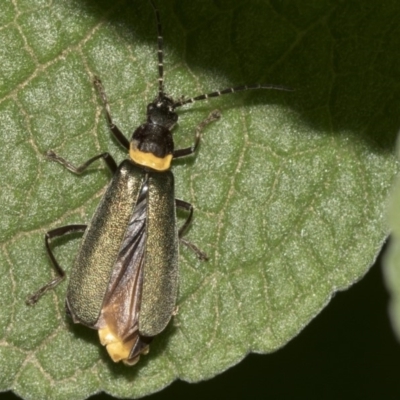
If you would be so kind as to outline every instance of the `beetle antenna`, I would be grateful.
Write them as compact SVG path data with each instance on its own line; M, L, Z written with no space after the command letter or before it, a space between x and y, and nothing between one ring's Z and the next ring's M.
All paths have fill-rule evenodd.
M159 11L152 0L149 0L150 3L154 11L156 19L157 28L157 32L158 52L157 50L158 58L158 71L159 75L158 79L159 87L159 97L162 97L164 95L163 74L163 39L161 22L160 18Z
M259 89L269 89L285 91L293 91L294 89L282 86L270 84L256 84L252 85L245 85L234 87L227 88L222 90L215 91L207 94L203 94L198 96L187 99L182 99L174 103L173 107L176 108L182 106L186 104L195 102L196 101L203 100L214 97L218 97L222 95L234 93L242 91L252 90Z

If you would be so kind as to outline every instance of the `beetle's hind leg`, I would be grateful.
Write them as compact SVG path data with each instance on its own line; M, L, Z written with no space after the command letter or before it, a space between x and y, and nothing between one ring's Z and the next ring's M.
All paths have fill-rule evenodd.
M34 305L48 290L52 289L60 283L65 277L65 273L64 269L60 266L53 253L50 246L50 241L54 238L63 236L70 233L77 232L85 232L87 225L77 225L69 225L58 228L48 231L45 235L45 243L47 252L53 266L56 271L57 276L48 283L27 298L26 303L28 305Z
M208 255L200 249L195 245L183 237L191 222L193 214L193 206L189 203L179 199L175 199L176 207L185 210L189 212L189 215L184 223L180 228L178 232L179 240L190 249L195 253L200 260L208 260Z

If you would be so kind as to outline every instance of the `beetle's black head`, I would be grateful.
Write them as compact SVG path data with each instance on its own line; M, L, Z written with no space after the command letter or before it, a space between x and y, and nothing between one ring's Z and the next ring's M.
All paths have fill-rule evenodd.
M161 94L151 103L147 107L147 122L153 124L162 126L170 130L174 127L178 120L178 116L174 110L174 101L169 97L163 94Z
M161 93L154 101L147 106L147 122L136 129L133 134L131 139L129 152L131 160L137 164L145 167L160 171L169 170L173 156L174 145L171 131L178 119L178 115L174 112L174 103L172 99Z

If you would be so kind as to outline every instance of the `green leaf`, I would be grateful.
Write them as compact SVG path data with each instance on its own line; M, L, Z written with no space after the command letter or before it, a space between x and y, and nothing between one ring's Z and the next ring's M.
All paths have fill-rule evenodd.
M389 309L389 313L391 318L392 326L398 338L400 339L400 210L400 179L398 176L395 182L393 191L390 198L390 203L388 215L389 217L389 224L392 231L390 245L385 254L384 265L385 280L391 296L391 300ZM398 155L400 151L400 147L398 145Z
M177 98L183 95L191 96L244 83L273 83L295 88L295 92L253 91L201 102L180 109L180 126L175 131L176 149L191 144L196 125L217 107L223 118L207 128L197 157L174 163L178 197L195 205L195 218L187 238L209 254L210 262L200 262L186 247L181 248L179 312L167 329L152 343L150 352L133 368L113 364L97 341L97 332L74 324L64 315L65 282L44 297L33 309L25 305L25 298L54 276L43 242L44 232L66 224L88 222L110 176L101 163L79 178L43 157L50 148L77 165L98 153L108 151L119 161L126 156L111 137L92 81L95 74L102 79L116 124L128 135L145 119L145 107L157 94L156 32L153 11L146 0L122 2L79 0L3 0L0 15L0 120L2 136L1 246L0 331L0 366L0 390L10 389L26 399L82 399L102 389L118 397L139 397L158 390L179 378L190 382L210 378L241 360L249 352L273 352L293 338L320 312L337 290L344 290L366 274L387 234L384 215L386 197L397 168L393 148L400 120L399 65L396 55L400 46L398 21L400 5L397 1L290 1L222 0L158 2L165 36L165 83L167 92ZM80 238L58 240L55 252L62 266L71 266Z

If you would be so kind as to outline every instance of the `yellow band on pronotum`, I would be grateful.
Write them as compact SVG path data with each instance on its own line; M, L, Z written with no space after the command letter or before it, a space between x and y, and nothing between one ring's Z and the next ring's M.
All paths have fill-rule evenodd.
M130 157L136 164L154 169L154 170L163 171L168 170L170 167L173 155L169 154L163 158L156 157L154 154L140 151L131 144L129 152Z

